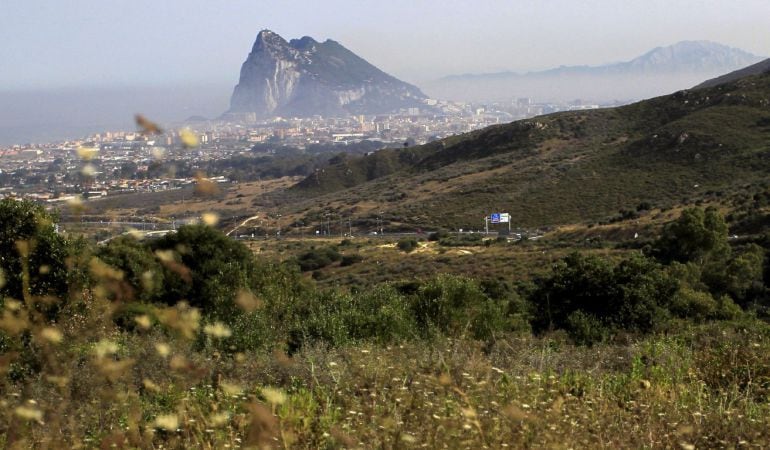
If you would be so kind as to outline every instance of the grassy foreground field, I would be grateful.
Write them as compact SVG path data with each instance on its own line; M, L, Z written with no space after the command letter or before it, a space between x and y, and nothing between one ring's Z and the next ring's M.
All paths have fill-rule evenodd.
M79 330L64 325L64 341L48 347L49 357L40 376L24 384L4 383L3 443L9 448L429 448L764 448L770 443L768 394L770 387L770 329L764 324L747 322L680 328L678 332L592 347L575 347L557 335L540 338L508 336L487 349L465 338L386 346L359 345L340 349L308 348L290 358L281 353L224 355L209 346L193 351L187 342L153 332L143 334L107 333L95 346L78 339Z

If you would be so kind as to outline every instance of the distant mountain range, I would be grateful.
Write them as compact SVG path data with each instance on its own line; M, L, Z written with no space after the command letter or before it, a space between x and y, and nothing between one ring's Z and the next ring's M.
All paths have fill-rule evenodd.
M309 36L288 41L270 30L263 30L258 35L251 51L241 69L240 80L233 93L228 115L249 114L257 118L264 118L278 116L303 117L317 115L338 116L350 114L373 114L397 112L403 109L425 107L426 96L416 87L388 75L333 40L318 42Z
M424 86L427 92L436 97L458 100L501 100L518 97L530 97L542 100L571 100L580 98L598 101L639 99L651 97L690 87L705 80L757 63L763 58L738 49L707 41L684 41L667 47L659 47L629 61L597 66L564 66L548 70L521 74L512 72L455 75L446 77Z

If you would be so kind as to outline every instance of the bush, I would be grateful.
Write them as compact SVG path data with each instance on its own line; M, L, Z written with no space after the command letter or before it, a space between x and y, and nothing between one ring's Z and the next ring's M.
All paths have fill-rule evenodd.
M536 309L533 324L534 331L544 331L550 329L562 329L584 334L587 326L596 326L598 321L610 330L626 329L630 331L647 332L651 331L666 321L669 315L669 309L679 285L660 265L647 258L636 255L614 266L607 261L595 256L583 256L577 253L573 253L557 264L551 274L536 280L536 289L530 298ZM579 310L583 316L572 316ZM570 328L579 325L583 331Z
M461 246L478 246L483 245L483 236L477 233L475 234L465 234L454 236L448 236L439 240L439 245L444 246L454 247Z
M715 208L710 207L705 210L698 208L691 208L683 211L679 219L666 225L661 236L653 247L653 253L664 262L678 261L683 262L693 261L701 263L709 259L720 259L730 252L727 240L728 234L728 229L723 217Z
M680 317L698 321L704 321L714 317L718 307L718 303L708 292L698 291L688 287L682 287L674 298L671 307L672 312Z
M135 319L140 316L145 315L152 318L154 314L154 310L152 306L144 303L136 302L128 302L118 306L113 313L112 318L114 323L121 329L131 331L135 331L139 329L139 327Z
M604 341L608 338L610 330L604 322L592 315L586 313L580 310L571 313L567 318L566 323L566 327L568 334L575 344L582 345L586 345L590 346Z
M356 295L351 298L350 306L345 315L345 322L351 338L355 340L364 340L385 343L393 342L415 337L417 335L415 321L407 299L398 293L396 289L390 285L380 285L362 294Z
M359 254L350 254L346 255L343 255L339 266L346 267L360 262L363 261L363 257Z
M164 276L163 267L159 261L145 244L131 237L121 237L111 241L106 245L99 247L95 253L98 258L105 263L124 272L122 281L126 284L125 290L130 292L126 292L126 297L135 300L146 302L159 300L163 296Z
M0 201L0 274L4 281L0 286L0 298L7 297L22 300L27 293L36 296L51 295L62 298L68 291L68 277L66 260L70 253L69 243L55 231L55 218L41 206L29 201L21 201L10 198L5 198ZM23 277L25 273L29 276L29 291L25 292Z
M486 296L479 286L472 280L461 277L446 275L440 275L421 286L412 298L412 310L418 326L425 337L435 330L453 336L469 334L474 339L489 339L497 332L505 330L507 323L506 315L507 303L503 301L496 302Z
M332 247L323 247L325 248L312 249L302 254L298 257L298 262L300 269L304 272L317 270L329 266L334 262L342 260L342 255L337 250Z
M398 240L397 244L397 248L406 253L409 253L416 249L418 245L417 239L410 237L406 238L402 238Z
M440 231L433 232L429 234L428 239L430 241L439 241L442 239L449 237L449 232L442 230L438 230Z
M234 300L239 291L246 290L257 292L261 287L272 283L273 272L267 267L258 265L251 251L244 245L205 225L182 226L176 231L148 244L163 265L164 289L160 299L170 306L185 298L190 305L201 309L204 314L223 319L229 319L239 312Z

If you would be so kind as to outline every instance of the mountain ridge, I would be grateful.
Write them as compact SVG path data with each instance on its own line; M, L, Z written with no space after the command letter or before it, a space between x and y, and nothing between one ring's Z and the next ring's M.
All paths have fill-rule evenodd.
M491 127L416 147L380 151L366 157L349 157L310 176L290 190L299 198L298 211L308 210L308 220L322 208L317 205L333 205L336 210L365 217L376 212L408 226L468 228L492 211L510 211L518 226L539 226L599 220L645 203L665 208L733 191L752 183L766 183L770 172L770 72L704 90L687 90L617 108L559 113Z
M719 85L738 80L747 76L760 74L770 72L770 58L768 58L755 64L704 82L694 87L693 89L698 89L718 86Z
M594 71L604 74L609 73L625 73L635 70L639 70L656 73L701 70L720 70L725 67L744 66L758 62L764 58L739 49L708 41L681 41L669 46L659 46L637 57L627 61L596 65L587 65L561 66L545 70L524 72L506 71L490 73L472 73L446 76L439 79L448 81L477 78L487 78L520 77L544 75L555 76L572 73L584 73Z
M667 47L658 47L627 61L595 66L584 65L559 67L545 70L521 73L507 71L488 74L472 74L449 76L422 85L430 95L439 98L462 101L501 101L523 97L535 98L539 101L570 101L576 99L590 100L596 102L624 102L654 97L690 87L709 79L758 62L763 58L738 49L707 41L683 41Z

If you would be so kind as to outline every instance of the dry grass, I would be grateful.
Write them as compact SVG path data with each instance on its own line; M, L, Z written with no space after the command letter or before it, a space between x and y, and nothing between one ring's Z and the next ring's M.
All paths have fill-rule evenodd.
M364 345L341 349L308 348L291 358L281 354L229 354L214 350L213 341L196 350L183 335L192 318L168 313L166 331L156 327L134 335L108 328L93 328L109 307L96 301L88 311L56 326L64 340L38 341L44 362L40 375L21 382L4 382L1 421L3 443L9 448L428 448L714 448L765 447L770 441L770 416L767 402L770 340L765 326L684 327L674 336L659 336L591 348L572 347L558 336L539 338L510 336L485 349L471 341L449 339L383 347Z

